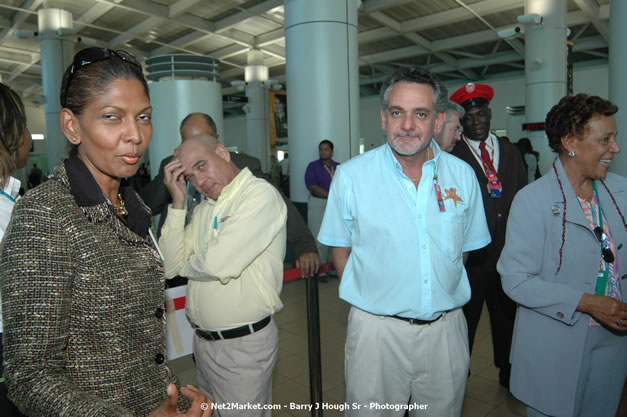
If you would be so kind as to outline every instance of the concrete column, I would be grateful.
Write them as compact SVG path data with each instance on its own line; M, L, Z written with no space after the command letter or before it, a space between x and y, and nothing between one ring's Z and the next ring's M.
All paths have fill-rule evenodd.
M48 165L50 172L59 160L64 156L68 143L60 128L59 116L61 108L60 95L63 73L71 63L74 54L73 43L70 37L73 26L71 12L59 9L39 9L38 14L38 24L40 44L42 82L45 100L45 135L48 157Z
M624 52L624 46L622 43L627 37L627 27L625 24L627 17L627 2L616 0L610 3L610 37L609 60L609 99L619 107L619 112L614 116L616 120L619 134L618 141L623 151L615 157L611 167L611 171L623 176L627 176L627 141L623 132L627 132L627 80L624 78L627 73L627 53Z
M149 150L150 165L152 177L156 176L161 162L166 157L172 155L174 150L181 142L179 127L182 120L189 114L195 112L205 113L211 116L216 125L221 142L228 143L228 139L223 134L223 115L221 85L215 81L199 80L169 79L150 83L149 85L153 114L152 120L153 128L153 135Z
M309 162L318 158L318 143L325 138L331 140L335 146L334 159L342 163L359 153L359 91L357 17L358 0L285 0L285 21L289 151L290 175L290 195L292 200L299 203L306 203L309 193L304 184L304 173Z
M268 93L267 89L261 81L249 81L246 86L246 95L248 98L247 111L247 137L246 141L247 145L245 152L250 155L259 158L263 172L267 172L269 167L270 150L269 137L268 100Z
M528 123L544 122L547 114L551 107L555 104L566 94L567 86L567 27L566 23L567 5L564 0L525 0L525 14L535 13L543 17L543 22L539 24L531 23L525 25L525 68L526 90L526 117ZM540 170L544 175L551 167L556 155L548 145L548 140L544 131L536 131L528 133L534 149L540 153Z

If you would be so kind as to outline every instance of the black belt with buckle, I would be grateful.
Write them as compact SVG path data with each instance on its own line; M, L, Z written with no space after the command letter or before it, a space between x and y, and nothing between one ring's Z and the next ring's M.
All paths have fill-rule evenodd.
M196 335L206 340L213 341L242 337L259 331L266 327L271 322L271 316L267 316L267 317L255 323L231 329L220 331L213 331L197 329L195 331Z
M409 318L393 315L395 316L388 316L390 317L408 322L411 324L422 325L429 325L435 322L440 319L442 315L433 320L422 320L413 318Z

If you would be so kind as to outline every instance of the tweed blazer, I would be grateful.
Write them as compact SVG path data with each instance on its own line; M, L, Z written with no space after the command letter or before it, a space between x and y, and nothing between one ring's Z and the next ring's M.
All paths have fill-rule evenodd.
M163 263L149 233L150 211L129 187L120 188L128 210L128 227L119 219L87 168L77 157L73 156L57 165L50 180L33 189L18 201L0 249L0 284L4 322L5 376L10 398L23 413L31 417L46 416L104 417L109 416L146 416L166 400L166 386L176 381L166 361Z
M564 191L565 201L553 169L520 191L513 202L507 227L506 243L498 264L504 290L518 305L510 358L512 365L510 387L513 394L523 402L550 415L573 415L580 375L580 366L586 353L584 347L587 334L590 330L590 316L576 310L583 293L594 294L600 259L599 242L592 231L559 159L556 166ZM596 181L600 204L610 227L616 249L616 261L620 267L623 300L627 300L627 227L615 206L618 206L623 215L627 215L627 180L610 172L604 181L614 197L617 205L600 181ZM616 334L615 341L627 348L627 336ZM615 364L605 363L603 367L621 369ZM562 232L565 238L560 260ZM567 214L563 223L564 209Z

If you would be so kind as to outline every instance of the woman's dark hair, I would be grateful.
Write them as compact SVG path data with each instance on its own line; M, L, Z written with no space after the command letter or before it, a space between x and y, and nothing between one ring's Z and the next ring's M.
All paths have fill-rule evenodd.
M141 68L136 64L120 57L125 56L133 57L128 54L121 55L116 51L107 50L102 48L88 48L78 52L75 56L74 61L66 70L63 76L60 99L63 107L70 109L75 115L80 115L91 100L109 89L112 82L118 79L135 79L141 82L148 97L149 97L149 89ZM86 64L79 59L77 65L77 57L88 54L92 51L110 51L107 58Z
M558 154L563 150L561 143L561 138L570 134L579 135L583 133L589 120L595 115L610 116L614 115L618 110L617 106L609 101L597 96L592 96L585 94L578 94L574 96L566 96L561 99L558 104L552 107L547 115L545 123L545 128L551 149Z
M14 90L4 84L0 83L0 186L5 187L5 181L16 168L17 164L17 153L18 149L24 142L24 132L26 128L26 118L25 109L22 100Z

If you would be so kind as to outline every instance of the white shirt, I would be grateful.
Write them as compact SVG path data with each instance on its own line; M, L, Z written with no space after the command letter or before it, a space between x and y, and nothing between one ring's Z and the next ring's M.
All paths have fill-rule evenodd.
M499 169L499 158L500 154L497 137L494 134L490 133L488 137L485 141L486 145L486 149L490 156L492 160L493 165L498 173ZM482 141L476 140L472 140L463 135L463 139L470 148L471 152L482 168L485 174L485 168L482 161L481 156L481 151L479 147Z

